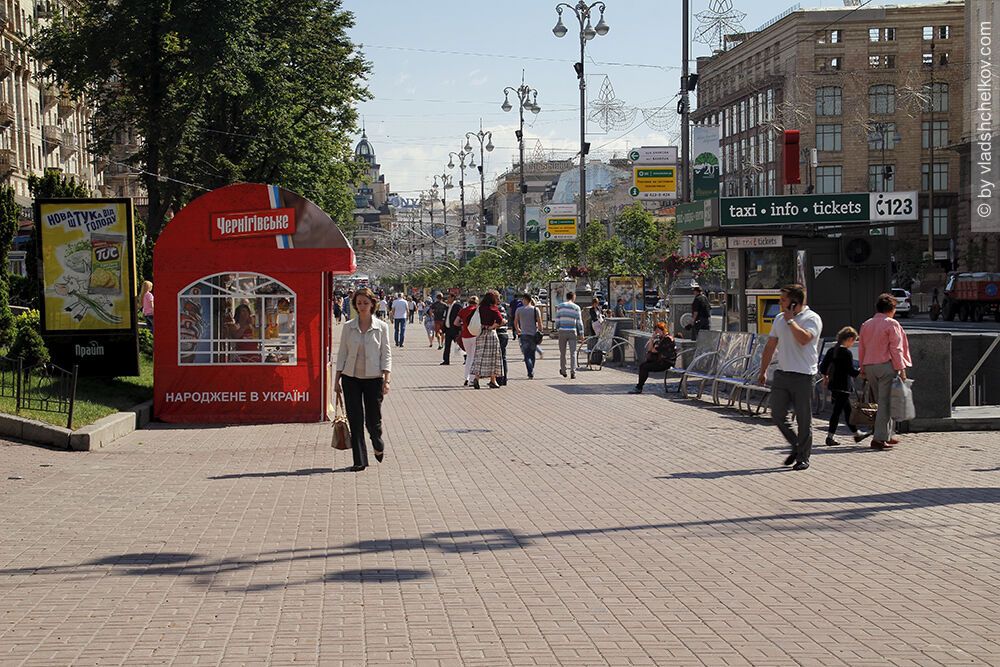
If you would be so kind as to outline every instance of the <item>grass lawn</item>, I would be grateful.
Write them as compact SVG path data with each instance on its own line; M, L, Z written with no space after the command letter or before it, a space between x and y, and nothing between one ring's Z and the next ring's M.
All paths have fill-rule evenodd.
M151 399L153 395L153 369L152 356L140 353L140 375L136 377L103 378L99 377L80 377L78 380L72 428L76 429L93 423L101 418L124 410ZM68 418L65 414L25 410L21 410L17 415L64 427ZM0 412L15 415L15 402L13 398L0 397Z

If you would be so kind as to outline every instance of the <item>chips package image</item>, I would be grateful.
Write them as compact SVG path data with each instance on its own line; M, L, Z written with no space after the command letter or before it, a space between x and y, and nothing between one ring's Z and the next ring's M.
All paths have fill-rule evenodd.
M96 233L91 236L92 255L91 260L91 271L88 289L88 293L95 294L121 295L122 291L122 285L124 248L126 237L120 234L104 234Z

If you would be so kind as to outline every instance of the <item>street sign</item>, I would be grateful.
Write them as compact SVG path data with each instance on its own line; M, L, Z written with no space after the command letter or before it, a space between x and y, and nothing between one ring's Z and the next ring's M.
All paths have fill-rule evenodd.
M643 199L676 199L676 166L633 166L633 186L629 191L631 196Z
M727 228L778 225L848 223L860 223L890 221L916 221L918 217L917 192L887 192L883 193L852 193L817 195L792 195L782 196L721 198L720 203L720 228Z
M675 146L660 146L656 147L640 147L631 149L628 154L628 158L631 162L639 164L659 164L676 165L678 162L678 148Z
M676 229L681 232L699 233L703 230L717 225L718 211L718 199L708 199L697 202L679 204L676 208Z
M750 249L765 248L782 247L782 235L767 235L765 236L755 236L733 237L728 237L728 249Z
M543 236L545 240L573 240L577 238L577 230L578 218L575 216L559 216L557 217L548 217L546 223L546 230Z
M553 216L576 215L577 211L577 204L549 204L542 207L542 216L546 218Z

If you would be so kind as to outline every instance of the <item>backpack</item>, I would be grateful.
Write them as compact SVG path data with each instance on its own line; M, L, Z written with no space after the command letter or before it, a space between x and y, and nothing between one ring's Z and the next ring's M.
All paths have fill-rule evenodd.
M467 325L468 330L472 336L477 337L479 336L482 330L482 326L480 312L478 306L473 313Z

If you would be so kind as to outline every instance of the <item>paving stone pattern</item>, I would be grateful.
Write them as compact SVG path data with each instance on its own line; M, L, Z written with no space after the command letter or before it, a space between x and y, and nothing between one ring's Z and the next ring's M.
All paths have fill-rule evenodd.
M439 367L439 352L418 345L397 351L394 389L386 403L387 461L358 474L344 471L351 454L331 450L329 424L198 428L154 426L99 452L73 453L0 442L0 665L318 664L521 665L859 665L1000 664L1000 438L995 434L912 434L894 452L818 445L808 472L780 468L785 449L775 427L695 402L664 398L655 380L645 396L625 395L635 375L611 368L561 379L552 343L534 381L512 360L510 386L495 390L461 389L461 366Z

